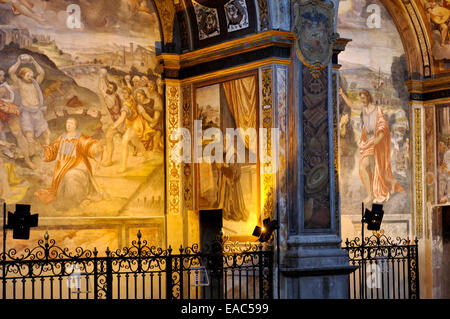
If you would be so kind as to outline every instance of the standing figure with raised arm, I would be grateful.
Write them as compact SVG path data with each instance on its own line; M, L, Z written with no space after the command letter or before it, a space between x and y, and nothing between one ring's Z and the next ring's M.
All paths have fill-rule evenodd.
M109 81L106 70L102 68L101 72L99 84L99 89L103 97L106 106L110 114L113 124L107 129L106 134L106 146L105 155L101 166L107 167L113 164L112 160L112 156L114 151L114 137L118 134L122 137L126 130L126 125L124 121L118 126L114 126L114 123L120 118L121 114L122 105L121 100L117 92L118 88L117 83Z
M9 74L18 92L18 104L20 115L20 121L21 127L27 139L29 146L29 154L32 155L41 149L36 144L35 138L43 137L45 146L50 144L50 131L46 120L42 112L47 109L44 105L44 97L40 85L43 81L45 76L45 70L29 55L20 55L15 64L10 67ZM23 63L32 64L36 70L36 74L31 68L22 66Z
M129 143L137 148L138 152L142 154L146 157L146 152L149 148L153 131L145 118L148 114L142 115L146 111L142 108L138 108L138 104L132 94L131 88L126 87L121 88L122 105L121 114L118 120L113 124L112 128L117 129L122 123L126 123L126 131L122 138L122 149L121 164L118 173L122 173L126 171L129 152Z
M361 118L362 124L361 137L359 143L360 150L359 173L362 183L368 194L364 202L370 205L372 202L383 203L390 199L390 194L397 192L405 192L398 182L393 176L390 161L391 148L390 133L387 122L382 111L381 107L374 105L372 96L368 90L360 90L359 95L360 103L353 103L343 91L339 88L339 92L346 104L351 108L361 111Z

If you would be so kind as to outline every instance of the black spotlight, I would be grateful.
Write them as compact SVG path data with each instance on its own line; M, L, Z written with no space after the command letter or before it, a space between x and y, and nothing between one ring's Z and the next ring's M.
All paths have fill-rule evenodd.
M366 229L376 231L380 230L381 225L384 213L383 209L383 205L379 204L373 204L372 206L372 210L365 209L365 212L363 220L368 225Z
M30 210L30 205L16 204L16 208L15 213L8 212L8 222L6 228L13 230L13 239L22 239L26 240L29 239L30 233L30 227L38 227L38 214L31 215Z
M263 227L256 226L254 230L252 235L259 238L258 240L261 242L265 242L269 240L275 230L278 229L278 221L276 220L271 221L270 218L268 218L263 220Z

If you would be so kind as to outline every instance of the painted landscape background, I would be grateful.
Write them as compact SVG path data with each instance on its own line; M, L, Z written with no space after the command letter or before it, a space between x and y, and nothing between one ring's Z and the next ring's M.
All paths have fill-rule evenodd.
M387 201L383 203L385 214L384 228L387 232L394 231L407 235L409 224L408 220L411 207L411 199L410 188L411 182L410 151L409 96L404 82L407 78L406 60L399 35L391 17L380 1L350 0L340 1L338 21L338 31L342 37L352 39L343 53L339 56L342 66L340 73L340 87L353 103L361 103L360 90L368 90L373 98L373 103L381 109L386 120L390 134L390 163L393 176L406 192L394 192ZM339 141L340 163L340 179L341 205L343 229L343 238L354 236L360 229L361 204L368 194L363 185L359 174L360 160L360 142L362 130L361 110L351 109L341 96L340 101L340 136ZM375 11L367 9L369 5L376 5L381 17L379 25L372 23L371 14ZM399 221L390 223L385 221L395 219Z
M115 92L122 108L127 103L122 93L122 87L130 87L132 99L137 100L137 89L143 90L148 99L147 112L155 118L157 100L163 101L163 91L156 59L155 46L160 40L159 25L150 1L144 1L139 8L130 7L127 1L114 0L76 1L80 9L80 27L71 28L67 21L70 14L66 11L69 4L65 0L45 1L36 0L30 4L31 9L26 11L4 3L0 4L0 68L6 76L6 81L15 91L15 96L20 95L7 71L21 55L31 56L46 73L40 87L43 97L43 114L48 125L51 142L65 134L67 118L73 117L78 121L78 131L98 142L105 153L107 133L115 121L107 105L99 83L105 78L118 88ZM165 181L163 148L155 141L142 152L137 152L137 147L131 144L123 145L124 131L113 136L112 164L104 166L105 158L89 158L93 177L98 185L99 197L67 205L58 200L59 192L54 203L44 204L35 195L36 191L50 186L55 173L56 161L44 162L43 157L45 141L43 135L34 137L38 147L30 157L33 167L27 164L8 121L2 118L2 129L0 138L6 145L1 148L1 174L5 174L2 180L2 196L8 204L27 203L32 205L32 211L39 214L43 226L46 217L53 218L49 229L58 229L58 224L68 231L53 231L53 239L57 233L59 243L87 244L91 249L97 240L103 246L116 247L124 243L125 239L136 235L123 235L128 230L118 230L124 222L136 217L153 218L156 222L149 239L159 245L164 245L163 219L165 203L164 190ZM160 117L151 124L153 137L157 132L163 136L163 105L159 105ZM120 171L124 146L130 149L125 169ZM86 228L106 227L113 229L96 232L76 230ZM36 66L30 63L23 63L19 67L27 66L37 75ZM117 223L108 219L102 222L100 218L119 218ZM149 89L152 84L157 92L151 95ZM122 125L124 130L132 127L130 123ZM59 222L54 222L55 218L60 218Z

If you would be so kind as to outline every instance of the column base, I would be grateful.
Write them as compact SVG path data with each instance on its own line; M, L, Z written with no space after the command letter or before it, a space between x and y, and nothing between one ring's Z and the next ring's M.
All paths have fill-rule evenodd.
M292 238L288 241L288 249L283 259L283 262L280 268L281 279L281 283L284 287L285 295L281 298L298 299L349 299L349 275L358 268L349 265L348 253L344 250L340 248L340 238L334 235L314 235L312 236L300 236Z

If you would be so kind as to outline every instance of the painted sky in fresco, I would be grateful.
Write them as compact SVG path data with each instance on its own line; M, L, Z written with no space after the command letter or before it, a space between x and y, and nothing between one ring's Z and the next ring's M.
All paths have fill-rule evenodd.
M381 67L381 72L390 72L390 68L393 56L399 56L404 53L400 37L391 17L384 7L379 1L353 0L342 0L339 6L338 31L341 37L352 39L352 41L347 45L347 49L339 55L339 60L343 62L352 62L356 61L378 71ZM368 28L367 23L371 13L366 11L369 4L376 4L380 9L380 28Z

